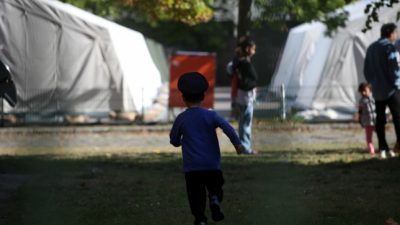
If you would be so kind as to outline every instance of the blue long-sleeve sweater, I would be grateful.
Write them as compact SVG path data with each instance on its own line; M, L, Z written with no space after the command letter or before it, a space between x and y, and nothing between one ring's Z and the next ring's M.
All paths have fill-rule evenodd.
M216 131L217 128L221 128L228 137L233 145L238 145L241 143L235 131L229 123L214 111L199 107L190 107L177 117L170 132L170 143L176 147L182 146L183 164L183 172L211 170L220 170L220 157L221 159L219 144Z
M373 96L376 101L380 101L387 100L395 91L400 89L400 70L397 59L397 51L394 45L386 38L382 38L372 44L368 47L364 64L364 74L367 81L372 84L373 90Z

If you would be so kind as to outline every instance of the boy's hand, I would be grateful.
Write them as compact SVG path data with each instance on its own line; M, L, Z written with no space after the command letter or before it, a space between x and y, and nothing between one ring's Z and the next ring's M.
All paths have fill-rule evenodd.
M243 149L244 149L243 145L239 144L241 145L235 145L235 147L237 154L239 154L243 153Z

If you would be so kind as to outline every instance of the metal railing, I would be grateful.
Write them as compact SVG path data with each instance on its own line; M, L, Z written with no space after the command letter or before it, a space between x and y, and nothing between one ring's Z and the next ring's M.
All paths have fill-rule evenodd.
M117 97L105 93L111 93L111 90L94 90L89 99L82 102L76 101L66 101L60 93L50 95L45 91L31 92L33 97L27 98L26 92L21 98L26 99L18 102L19 105L14 109L8 106L8 103L0 100L1 117L0 118L1 126L7 125L15 126L33 124L51 124L59 125L68 124L76 120L77 123L106 123L129 124L140 121L149 114L159 113L160 110L164 110L168 115L168 92L163 98L159 98L159 103L156 112L150 108L139 107L136 111L126 112L122 109L122 102L124 101L121 96ZM296 94L299 87L286 87L283 85L272 87L258 87L256 101L254 105L254 118L267 119L275 119L284 120L293 118L297 110L293 110L293 102L298 101ZM214 105L214 109L228 119L231 113L231 106L230 87L217 87L214 94L215 100ZM305 100L311 102L315 96L303 96ZM356 87L349 86L350 90L356 91ZM316 89L316 87L309 87L310 89ZM302 87L307 89L308 87ZM169 118L168 120L173 121Z

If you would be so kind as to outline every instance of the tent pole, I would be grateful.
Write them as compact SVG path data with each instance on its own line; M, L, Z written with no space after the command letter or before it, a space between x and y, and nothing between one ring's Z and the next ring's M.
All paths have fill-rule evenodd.
M142 116L142 122L146 121L145 120L144 116L145 118L144 112L145 114L144 103L144 87L142 87L141 91L142 91L141 95L142 93L142 100L141 98L142 104L141 112Z
M0 119L1 120L0 125L2 127L4 127L4 104L2 96L0 99L1 116Z
M285 88L284 83L282 83L281 88L281 98L282 112L282 116L281 114L282 120L286 120L286 103L285 98L286 100L285 93Z

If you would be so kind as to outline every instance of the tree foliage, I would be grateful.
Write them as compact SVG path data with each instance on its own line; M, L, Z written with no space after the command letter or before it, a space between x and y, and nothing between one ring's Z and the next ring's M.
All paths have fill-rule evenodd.
M273 26L283 29L288 29L287 25L289 21L295 21L300 23L305 22L309 22L315 20L325 23L327 27L327 34L330 35L341 27L345 27L349 17L349 14L346 10L340 9L347 4L357 1L355 0L338 0L334 1L330 0L255 0L256 5L261 8L262 12L261 21L265 21ZM364 11L367 17L365 22L365 26L362 30L364 33L372 28L372 24L379 21L379 10L386 7L393 7L394 4L398 4L400 0L375 0L375 1L367 5ZM399 20L400 16L400 11L396 19Z
M181 22L190 25L194 25L208 21L212 18L213 14L213 0L63 0L63 1L91 11L96 14L101 16L110 17L113 19L123 19L123 17L132 17L139 18L148 22L151 24L155 24L161 21L170 21Z
M215 10L221 10L221 8L216 8L214 4L214 0L61 0L67 2L90 11L98 15L116 20L124 19L130 17L148 22L150 24L154 25L160 22L170 21L183 23L191 26L207 22L212 18ZM329 33L333 32L340 27L345 27L349 15L347 11L338 9L357 0L254 0L244 0L244 2L253 2L260 13L260 17L257 21L258 24L265 23L281 30L288 30L290 24L308 22L315 20L323 22L327 25ZM365 13L367 17L363 31L365 32L370 29L373 23L379 21L379 9L386 7L391 7L395 4L399 4L399 0L377 0L365 7ZM223 3L227 0L220 0L218 1ZM240 0L234 0L238 2L239 6L244 4L239 4ZM400 12L398 17L400 19Z
M298 23L308 22L314 20L318 20L325 23L332 29L345 25L345 23L349 14L342 10L336 13L334 17L331 13L356 0L334 0L336 1L328 0L255 0L256 6L261 9L261 21L266 22L274 27L285 30L288 29L287 23L294 21Z
M256 24L267 24L272 27L282 31L288 30L292 26L305 22L316 21L320 21L326 24L327 28L327 34L330 35L341 27L345 27L349 17L349 13L341 8L347 4L355 2L358 0L61 0L67 2L90 11L98 15L117 21L133 20L137 22L149 24L152 28L159 24L164 26L169 22L183 24L182 29L187 29L187 26L196 26L202 24L207 24L213 16L216 10L227 10L222 7L216 7L215 5L223 6L228 1L235 1L239 8L239 22L238 26L239 34L247 33L251 30L252 24L249 5L253 4L258 12ZM365 11L367 18L365 22L365 26L362 31L365 32L371 29L373 23L379 21L379 9L386 7L391 7L395 4L398 4L400 0L377 0L366 6Z
M399 2L399 0L380 0L373 3L368 4L365 9L365 11L364 11L367 16L367 19L365 23L365 27L362 30L364 33L372 28L372 23L377 22L379 22L379 10L384 7L393 7L394 4L398 4ZM397 15L397 21L399 20L400 16L400 12L398 12Z

